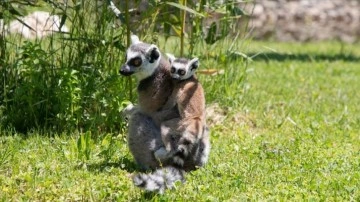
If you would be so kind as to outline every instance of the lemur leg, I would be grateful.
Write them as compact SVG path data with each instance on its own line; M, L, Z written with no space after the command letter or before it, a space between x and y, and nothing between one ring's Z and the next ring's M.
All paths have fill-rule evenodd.
M208 127L206 126L204 126L203 134L199 142L199 146L198 151L196 156L195 154L195 165L199 167L203 167L207 162L209 157L211 147L210 138L210 132Z
M169 159L172 158L176 151L177 144L178 142L174 140L173 139L173 135L175 134L175 130L177 127L178 123L180 119L178 118L177 118L165 121L160 124L161 138L164 145L164 147L162 147L155 152L155 156L156 158L164 161Z
M160 128L162 141L167 151L169 152L176 149L178 145L178 143L177 141L173 139L175 135L179 133L177 130L179 126L180 118L176 118L162 122Z
M160 166L160 162L154 157L154 152L163 146L160 133L160 128L156 126L152 119L148 116L145 115L138 111L135 111L131 116L129 122L129 129L127 138L130 151L138 164L142 169L152 169L156 168Z
M204 165L208 162L209 154L211 149L210 138L210 134L209 130L207 126L204 126L203 134L202 135L195 146L193 148L191 152L191 155L185 161L184 165L184 169L187 171L195 170L201 167L206 166Z

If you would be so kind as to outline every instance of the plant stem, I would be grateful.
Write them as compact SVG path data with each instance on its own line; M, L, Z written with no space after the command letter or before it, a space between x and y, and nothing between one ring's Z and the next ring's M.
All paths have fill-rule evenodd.
M180 50L180 56L182 57L184 54L184 40L185 26L186 16L186 12L185 10L181 10L181 34L180 38L181 42L179 43L181 43ZM183 7L184 6L186 6L187 2L187 0L182 0Z
M126 0L125 3L125 17L126 29L127 33L126 31L127 39L127 47L129 47L131 42L130 38L131 36L130 24L129 19L130 15L129 17L129 0ZM132 101L133 96L132 93L132 81L131 77L128 77L129 89L129 94L130 98L128 98Z

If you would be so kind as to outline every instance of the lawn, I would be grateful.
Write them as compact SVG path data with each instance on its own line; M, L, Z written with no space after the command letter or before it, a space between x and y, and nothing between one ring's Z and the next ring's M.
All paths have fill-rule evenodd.
M95 138L89 132L69 134L51 134L35 131L25 135L8 130L1 130L0 141L0 201L140 201L144 200L161 201L243 201L247 200L260 201L360 201L360 95L358 91L360 84L360 46L335 42L305 43L307 44L251 41L235 45L229 54L229 45L216 45L203 49L200 44L196 53L204 53L200 59L202 69L218 69L218 74L212 76L199 74L199 78L205 89L209 111L208 116L211 127L211 137L212 149L209 163L203 168L187 174L185 184L178 183L176 189L166 191L163 195L149 194L133 186L129 175L138 171L126 145L126 134L103 134ZM248 55L245 60L242 53Z

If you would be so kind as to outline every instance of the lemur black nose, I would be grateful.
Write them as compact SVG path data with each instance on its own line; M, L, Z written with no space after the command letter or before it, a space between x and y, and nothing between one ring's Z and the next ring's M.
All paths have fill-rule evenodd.
M129 76L133 74L133 72L128 72L121 70L120 69L119 73L124 76Z
M119 73L124 76L129 76L133 74L134 72L130 70L131 69L127 66L129 65L123 65L120 70Z
M185 156L185 149L183 148L178 148L175 154L175 156L178 156L184 158Z

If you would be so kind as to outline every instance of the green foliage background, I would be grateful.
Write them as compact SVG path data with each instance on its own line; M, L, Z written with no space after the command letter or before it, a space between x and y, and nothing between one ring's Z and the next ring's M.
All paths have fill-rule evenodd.
M122 23L108 9L106 3L100 4L85 0L53 1L0 0L0 18L7 23L35 10L44 10L61 16L62 22L70 28L70 33L60 33L41 39L27 40L18 35L4 36L4 29L0 33L0 201L360 201L360 140L359 136L360 114L358 86L360 53L359 44L343 44L336 41L313 43L291 43L251 41L236 32L234 18L241 13L230 0L224 5L218 5L213 1L199 1L198 5L189 1L150 1L148 12L138 13L133 10L120 16ZM146 193L131 183L130 174L139 171L127 147L126 126L120 112L128 101L136 102L135 80L117 75L123 60L130 30L145 41L158 44L162 51L190 57L197 56L201 62L199 73L204 70L211 75L197 74L204 87L208 108L216 111L207 119L210 126L212 150L207 165L186 175L186 184L178 183L175 189L167 190L163 195ZM216 32L216 24L210 25L210 35L204 36L200 28L206 14L203 2L223 14L221 33ZM183 24L184 10L188 12L191 24ZM123 12L126 1L118 0L114 2ZM178 30L186 30L184 35Z
M57 132L74 130L100 132L122 131L124 127L123 119L120 113L128 101L135 101L132 95L135 87L132 80L119 77L118 71L124 57L124 52L128 44L130 30L148 42L158 43L160 38L168 39L173 35L181 41L180 50L174 50L176 54L191 56L195 54L194 49L196 43L202 43L206 40L201 34L201 21L204 14L203 9L205 5L215 6L213 1L201 1L197 3L182 1L149 1L149 7L146 12L134 14L130 12L122 12L119 20L108 7L108 2L102 1L65 1L53 0L39 1L11 0L1 2L0 18L6 23L15 20L21 21L21 17L35 10L44 10L61 16L61 24L70 27L70 33L60 33L44 38L33 40L27 40L19 35L5 35L3 29L0 41L1 50L0 61L0 127L5 128L13 128L21 132L26 132L32 129L41 130L48 130ZM123 11L130 6L130 1L114 2ZM229 2L225 6L216 6L226 14L233 15L228 11L233 3ZM193 23L186 26L183 18L186 9ZM221 36L212 33L212 43ZM139 6L140 1L131 1L133 6ZM184 26L192 29L186 33ZM184 35L178 32L183 29ZM184 53L184 49L189 50Z

